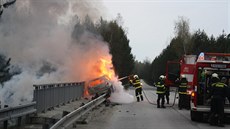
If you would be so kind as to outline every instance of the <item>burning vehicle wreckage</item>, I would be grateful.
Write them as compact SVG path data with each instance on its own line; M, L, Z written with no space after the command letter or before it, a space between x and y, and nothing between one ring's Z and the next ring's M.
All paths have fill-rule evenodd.
M104 75L102 76L91 80L86 83L86 91L85 89L86 93L85 92L86 96L91 96L93 100L94 99L95 99L101 95L106 94L105 96L106 100L106 103L110 103L109 102L108 98L112 95L110 94L113 93L115 89L113 85L112 84L111 80L108 76Z

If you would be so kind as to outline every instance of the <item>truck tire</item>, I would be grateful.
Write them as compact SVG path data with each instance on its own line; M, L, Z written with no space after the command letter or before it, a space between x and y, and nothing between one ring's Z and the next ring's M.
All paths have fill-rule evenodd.
M203 121L203 113L201 112L196 112L191 110L190 112L190 116L192 121L200 121L198 122Z

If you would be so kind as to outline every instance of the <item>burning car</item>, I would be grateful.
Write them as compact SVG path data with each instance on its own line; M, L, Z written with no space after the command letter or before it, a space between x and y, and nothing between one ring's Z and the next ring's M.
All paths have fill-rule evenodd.
M94 96L97 95L101 95L105 93L109 93L110 91L110 94L113 90L113 86L110 79L106 76L105 75L98 78L91 80L86 84L88 86L86 87L89 94L90 95Z

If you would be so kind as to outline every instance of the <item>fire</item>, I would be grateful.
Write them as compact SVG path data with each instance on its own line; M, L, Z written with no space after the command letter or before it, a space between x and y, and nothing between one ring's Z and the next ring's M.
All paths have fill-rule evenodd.
M114 77L114 72L112 62L113 61L103 58L100 59L101 63L100 67L101 75L101 76L105 75L109 77L109 79L113 79L111 78Z
M95 64L94 69L91 74L95 75L94 76L94 78L98 78L104 76L108 79L111 80L115 78L115 75L112 63L110 56L104 56L99 58L98 58L97 62L94 64L94 66ZM89 95L88 91L88 87L93 87L102 83L105 83L101 81L104 81L102 80L94 80L92 81L91 79L90 83L87 83L85 89L86 87L84 95L87 96Z

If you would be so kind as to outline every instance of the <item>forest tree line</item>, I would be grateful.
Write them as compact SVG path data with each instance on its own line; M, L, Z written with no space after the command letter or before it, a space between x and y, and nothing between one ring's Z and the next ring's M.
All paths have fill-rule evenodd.
M230 53L230 34L226 34L223 29L223 33L216 37L212 36L214 35L208 36L207 33L203 30L199 29L193 33L190 32L189 27L189 21L183 17L180 17L178 21L175 24L175 35L165 49L163 49L161 53L152 61L148 60L146 60L143 62L135 62L135 69L134 71L142 77L145 81L151 85L153 82L157 81L160 75L165 75L166 71L166 67L167 61L179 61L182 57L184 55L194 55L198 56L201 52L225 53Z

